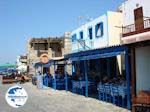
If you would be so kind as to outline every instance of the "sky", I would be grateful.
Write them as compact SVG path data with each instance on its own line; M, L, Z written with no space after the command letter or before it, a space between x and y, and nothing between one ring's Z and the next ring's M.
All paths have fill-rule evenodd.
M37 37L37 38L53 36L61 36L67 31L71 31L76 28L80 26L78 17L79 18L81 16L85 18L89 17L93 19L106 13L106 11L116 11L116 10L121 4L124 0L0 0L0 64L9 63L15 63L16 61L16 57L20 55L25 55L27 46L26 47L27 41L28 39L32 37Z

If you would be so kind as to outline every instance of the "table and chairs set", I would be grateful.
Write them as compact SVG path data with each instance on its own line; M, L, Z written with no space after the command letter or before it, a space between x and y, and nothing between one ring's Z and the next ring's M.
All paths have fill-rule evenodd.
M125 81L121 83L102 83L100 82L97 87L98 92L98 96L99 100L103 101L110 102L118 106L125 107L127 106L127 86Z
M75 93L82 95L85 95L86 81L82 80L77 80L79 81L75 80L72 80L72 92ZM88 89L89 91L92 90L92 89L95 85L95 83L91 81L88 81Z
M65 90L66 82L66 77L63 76L61 77L56 76L54 77L50 75L46 75L44 76L43 77L43 85L48 86L46 87L50 87L60 90ZM71 76L67 76L68 88L68 89L72 88L70 87L71 83Z
M126 108L127 106L127 86L126 81L122 81L118 82L119 81L110 82L112 81L106 82L99 82L97 85L95 81L91 80L86 81L85 79L75 80L70 76L67 77L68 85L68 90L70 90L74 93L82 95L85 95L86 91L86 86L88 86L88 92L90 93L95 92L97 94L98 92L98 98L99 100L112 103L118 106L120 106ZM55 79L53 76L49 75L44 75L43 78L43 85L49 87L51 87L60 90L65 90L66 84L66 77L59 77L55 76ZM95 89L97 91L92 91ZM56 88L55 87L56 85Z

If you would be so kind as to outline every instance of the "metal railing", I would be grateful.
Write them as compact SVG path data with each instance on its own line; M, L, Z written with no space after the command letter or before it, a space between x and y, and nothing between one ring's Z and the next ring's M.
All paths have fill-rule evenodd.
M135 28L135 24L133 24L123 27L123 34L128 34L129 33L136 32L138 28L138 31L142 31L142 29L144 33L144 29L150 28L150 19L146 19L145 21L144 19L144 28L142 24L140 24L142 25L137 27L137 25Z

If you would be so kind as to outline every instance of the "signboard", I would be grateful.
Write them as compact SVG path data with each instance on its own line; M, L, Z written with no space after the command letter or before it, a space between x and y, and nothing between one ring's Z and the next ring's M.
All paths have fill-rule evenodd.
M48 54L42 54L40 57L40 62L44 63L44 64L48 63L49 59L48 58Z

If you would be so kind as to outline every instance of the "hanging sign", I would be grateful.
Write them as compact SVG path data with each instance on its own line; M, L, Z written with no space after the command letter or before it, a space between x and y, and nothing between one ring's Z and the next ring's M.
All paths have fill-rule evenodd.
M44 63L44 64L48 63L49 60L48 55L49 54L42 54L40 57L40 62Z

